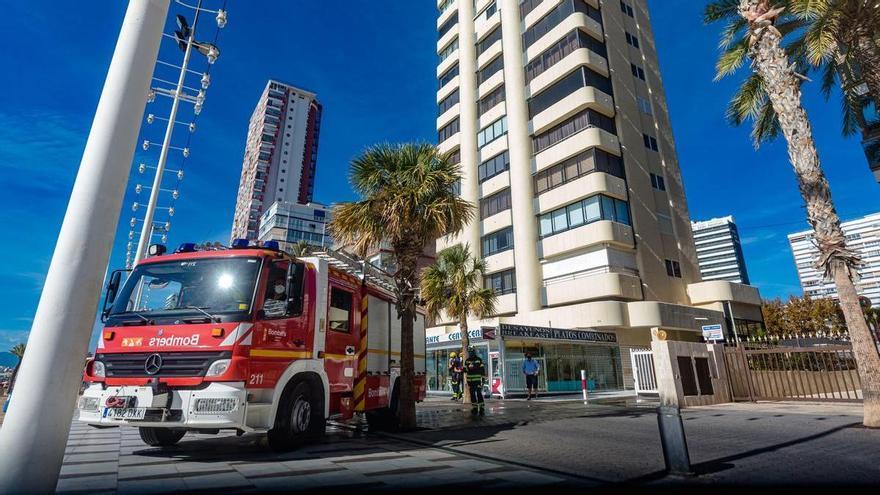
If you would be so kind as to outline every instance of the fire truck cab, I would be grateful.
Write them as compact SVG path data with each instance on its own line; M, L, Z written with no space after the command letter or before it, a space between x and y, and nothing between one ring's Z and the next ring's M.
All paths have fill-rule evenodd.
M237 240L231 249L201 251L188 243L166 255L162 246L151 246L151 255L136 266L123 285L120 271L114 272L108 283L104 314L105 323L93 361L87 365L84 378L89 384L78 403L79 420L98 427L127 425L138 427L143 441L152 446L167 446L178 442L187 431L214 432L224 429L242 432L267 432L271 448L286 450L323 434L327 420L364 412L371 423L386 424L396 415L400 387L401 323L395 313L392 281L385 273L344 254L330 251L298 259L281 252L271 240L258 247ZM425 398L424 314L419 313L414 323L414 390L418 401Z

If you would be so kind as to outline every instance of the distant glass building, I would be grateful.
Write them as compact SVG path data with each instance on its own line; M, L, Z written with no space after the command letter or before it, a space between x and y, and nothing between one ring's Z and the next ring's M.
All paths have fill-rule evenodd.
M331 218L331 211L328 206L317 203L302 204L277 201L270 206L261 217L258 240L263 241L274 240L279 242L282 250L288 251L296 244L301 241L305 241L319 250L331 249L333 243L327 229L327 225Z
M741 244L740 237L733 216L728 216L704 221L692 222L695 243L700 271L704 281L722 280L737 283L750 284Z
M869 298L874 306L880 306L880 213L876 213L844 223L842 225L848 247L860 256L863 265L858 269L859 279L855 285L860 296ZM815 298L838 298L835 284L830 280L826 280L823 273L814 267L819 255L812 231L803 231L788 236L795 260L801 285L805 295Z

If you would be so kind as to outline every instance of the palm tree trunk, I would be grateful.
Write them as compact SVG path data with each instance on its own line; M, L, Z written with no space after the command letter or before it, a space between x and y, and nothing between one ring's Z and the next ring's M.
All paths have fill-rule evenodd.
M468 350L470 346L469 335L467 323L467 314L460 316L459 324L462 346L461 358L463 364L469 356ZM470 404L472 401L468 384L466 378L466 368L464 373L463 373L461 385L463 387L462 404Z
M880 427L880 357L869 330L852 279L853 268L858 262L857 257L847 249L843 232L832 199L829 185L820 164L807 114L802 105L800 87L792 66L781 44L781 35L772 23L782 10L771 10L768 0L742 0L739 9L741 16L749 21L750 37L749 53L753 68L763 80L773 107L778 115L780 126L787 141L789 154L807 210L808 220L813 228L820 255L819 264L836 282L841 305L850 335L861 381L864 400L864 425L871 427Z
M417 427L416 413L416 396L414 388L414 325L416 318L415 294L412 288L418 285L416 277L418 256L404 255L398 257L398 270L395 274L398 296L397 310L401 321L401 355L399 399L399 426L402 431L412 431ZM403 253L402 249L394 252Z

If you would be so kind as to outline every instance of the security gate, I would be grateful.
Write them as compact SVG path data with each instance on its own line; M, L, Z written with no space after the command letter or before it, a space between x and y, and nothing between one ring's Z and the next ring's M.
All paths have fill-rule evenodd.
M631 356L636 394L658 394L654 363L653 352L649 350L631 350Z

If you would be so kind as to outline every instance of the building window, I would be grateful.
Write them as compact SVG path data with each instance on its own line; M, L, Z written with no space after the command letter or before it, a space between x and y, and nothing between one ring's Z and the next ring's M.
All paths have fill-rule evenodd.
M458 15L457 13L448 20L438 29L438 40L442 38L446 34L455 26L457 25L458 21Z
M624 168L622 158L594 148L583 152L560 163L537 173L534 178L536 196L593 172L604 172L620 178L624 178Z
M478 146L481 148L507 133L507 125L506 116L504 116L480 131L477 136L478 140ZM457 126L457 118L456 120L456 128Z
M489 256L513 248L513 231L511 226L502 230L483 236L482 240L483 256Z
M480 216L481 220L510 209L511 207L511 201L510 190L509 188L481 200L480 201Z
M666 191L665 181L664 177L651 173L650 175L652 187L655 189L662 191Z
M447 158L449 163L454 165L455 164L459 164L461 161L461 156L460 149L456 149L456 150L450 153L449 153Z
M677 261L665 259L666 272L668 276L676 278L682 278L680 263Z
M583 130L596 127L604 130L612 134L616 135L616 129L614 120L591 109L588 109L581 112L543 133L533 138L533 152L537 153L552 146L557 143Z
M478 174L480 182L483 182L504 172L509 169L509 155L508 151L504 151L504 152L483 162L478 168Z
M586 3L582 0L563 0L560 4L544 17L536 23L523 34L523 47L526 49L543 36L548 33L561 22L575 12L583 13L602 25L602 19L601 12L597 9Z
M635 48L640 48L640 44L638 38L634 35L630 34L627 30L625 33L627 43Z
M505 100L505 89L504 85L501 85L491 92L478 102L478 110L480 117L489 110Z
M457 88L455 91L441 101L438 105L438 115L442 115L454 106L460 102L459 90Z
M457 63L456 65L451 68L439 77L439 89L443 87L453 79L459 75L459 67Z
M483 68L482 70L478 71L477 76L478 84L481 84L487 80L495 74L502 70L504 66L503 60L503 56L499 55Z
M622 12L629 16L629 17L634 18L634 13L633 9L629 4L622 0L621 0L620 5L621 3L621 8Z
M541 238L552 236L584 225L604 220L630 225L630 216L627 202L599 194L539 216L539 230Z
M439 62L441 63L444 61L458 49L459 45L457 37L453 42L448 45L439 55Z
M657 142L656 138L647 134L643 134L643 138L644 144L646 148L656 152L659 151Z
M520 5L520 9L521 19L524 19L526 15L536 8L537 6L541 4L542 0L523 0Z
M459 132L459 119L457 116L454 120L442 128L438 132L438 143L441 143L448 139L454 135Z
M579 29L575 29L564 38L537 56L525 66L525 79L527 84L571 53L576 50L582 48L586 48L600 55L607 59L607 48L603 42L592 37Z
M642 67L639 66L633 63L631 63L631 71L634 77L636 77L641 80L644 81L646 80L645 73Z
M593 87L609 95L613 95L612 83L610 79L586 67L580 67L532 98L528 101L529 111L529 119L533 118L538 114L554 105L580 88L589 87Z
M640 111L647 115L653 115L653 110L652 110L650 102L646 99L640 96L637 96L637 103Z
M516 293L516 287L515 270L511 269L505 271L486 276L484 278L484 287L488 289L492 289L496 295L502 295Z
M501 28L502 27L498 26L488 35L481 41L476 45L476 52L478 57L485 51L498 41L502 40L502 33Z

